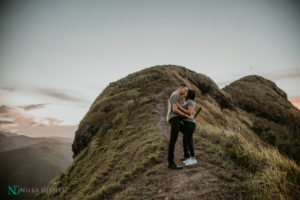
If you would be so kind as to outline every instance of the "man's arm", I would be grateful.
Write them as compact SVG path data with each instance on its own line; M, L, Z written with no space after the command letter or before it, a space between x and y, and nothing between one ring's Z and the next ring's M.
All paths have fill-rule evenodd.
M191 119L192 118L194 117L188 114L185 114L185 113L179 110L177 103L173 103L175 104L172 104L173 112L179 114L181 116L186 117Z
M188 110L184 109L179 103L177 103L178 109L183 112L189 115L192 115L194 108L193 106L188 106Z

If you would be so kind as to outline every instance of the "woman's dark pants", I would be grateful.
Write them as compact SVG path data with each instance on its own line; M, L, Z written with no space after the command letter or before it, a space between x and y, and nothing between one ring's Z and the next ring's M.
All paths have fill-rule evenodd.
M184 123L184 127L183 131L184 135L183 137L184 141L183 145L184 147L184 152L185 156L190 155L192 157L196 156L195 155L194 152L193 135L194 131L196 127L196 123L188 121L183 121ZM189 149L187 151L187 147ZM188 155L188 151L189 150L189 153Z

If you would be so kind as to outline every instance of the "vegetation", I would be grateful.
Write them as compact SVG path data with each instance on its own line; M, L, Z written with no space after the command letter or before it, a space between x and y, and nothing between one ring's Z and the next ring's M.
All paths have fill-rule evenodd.
M197 152L205 152L199 157L205 165L205 169L213 173L234 193L239 193L243 199L296 199L300 196L299 192L300 168L294 161L283 155L273 146L269 144L257 134L258 130L265 130L253 119L260 120L260 118L245 110L235 101L231 94L218 88L216 84L206 76L181 67L169 65L151 67L127 76L119 81L111 83L96 99L85 116L81 121L72 146L74 154L74 161L64 174L63 172L53 180L48 187L52 189L63 189L63 192L51 193L42 193L36 196L36 199L164 199L175 191L170 190L166 177L172 173L167 167L166 163L168 127L162 123L166 115L167 100L172 91L177 87L178 82L184 81L191 88L195 90L197 98L195 103L203 108L196 120L197 124L194 141ZM204 168L196 168L189 171L184 170L177 172L180 176L188 172L191 176ZM173 199L190 199L184 194L176 194ZM200 190L200 185L194 185L193 190ZM268 143L274 142L271 136ZM262 120L266 119L261 116Z
M294 159L299 165L300 159L300 145L299 147L300 139L300 111L287 100L287 94L272 82L259 76L251 75L238 80L225 87L224 90L230 94L239 106L250 114L249 118L253 121L253 131L258 134L261 139L278 148L280 152L285 154L292 159Z
M62 174L52 181L49 187L56 188L64 187L66 189L61 193L51 194L50 198L63 199L108 199L116 194L121 192L144 173L154 168L162 162L163 153L166 151L167 142L165 137L159 133L156 127L157 116L151 111L156 101L153 95L159 92L152 80L155 79L156 73L148 73L133 79L130 76L123 80L110 84L97 99L91 107L85 118L80 123L96 124L100 123L101 125L96 134L91 137L87 147L81 150L79 154L75 157L74 161L65 174ZM43 198L47 198L45 194Z
M238 191L242 193L245 199L297 199L300 195L300 168L296 163L283 155L275 148L271 146L265 147L260 145L255 146L238 132L215 127L216 126L206 126L198 129L195 135L195 144L197 148L203 148L209 155L209 162L223 166L226 170L226 175L229 180L232 177L238 177L240 181L239 184Z

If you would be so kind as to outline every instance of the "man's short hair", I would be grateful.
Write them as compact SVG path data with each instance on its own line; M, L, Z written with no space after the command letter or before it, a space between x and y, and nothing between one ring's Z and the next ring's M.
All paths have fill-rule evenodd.
M179 85L179 87L187 87L187 86L184 82L180 82Z

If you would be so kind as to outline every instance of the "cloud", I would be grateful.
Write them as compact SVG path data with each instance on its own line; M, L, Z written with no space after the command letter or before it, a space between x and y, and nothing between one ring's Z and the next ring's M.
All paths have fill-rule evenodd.
M43 119L46 119L48 121L49 125L58 125L63 122L63 120L59 120L54 118L47 117Z
M7 90L6 91L12 92L16 90L16 89L17 88L13 87L4 86L0 88L3 90Z
M0 125L3 124L15 124L14 121L12 121L0 120Z
M24 106L19 106L17 107L22 108L27 111L28 110L38 109L45 108L45 105L48 105L50 103L46 103L44 104L32 104Z
M74 134L78 127L78 125L68 125L70 126L59 125L64 121L55 118L47 117L40 119L34 116L27 116L24 112L25 109L20 106L12 107L14 106L0 105L0 130L3 131L13 132L15 133L22 134L34 137L42 137L55 136L68 137L73 138ZM48 121L48 124L42 124L40 123L45 120Z
M4 105L3 104L0 108L0 117L3 118L9 118L14 120L14 123L21 127L23 126L27 126L28 125L32 122L37 122L37 121L36 117L32 116L28 116L28 117L24 115L23 111L17 107L8 106Z
M4 105L1 105L0 108L0 114L9 112L9 107Z
M276 72L268 74L263 75L259 75L270 80L274 81L287 79L300 78L300 72L295 70L293 70L293 72L288 73L280 72ZM222 86L228 85L229 84L237 80L231 80L229 81L218 82L217 85L221 87Z
M270 78L268 79L275 80L289 79L292 78L300 78L300 72L298 72L296 73L279 74L275 75L277 74L275 74L268 76Z
M72 91L71 93L71 91L59 90L51 88L36 88L33 90L39 94L49 96L60 100L76 102L86 102L86 100L82 98L81 97L80 99L81 95ZM72 93L74 94L69 94Z
M23 92L31 94L35 94L43 96L51 97L59 100L75 102L81 102L88 103L90 102L86 99L82 97L84 96L80 93L79 92L67 89L55 88L43 88L39 87L22 85L23 86L2 86L0 89L5 91L8 92L19 92L23 93ZM27 110L31 109L29 106ZM31 108L33 109L35 109L35 108Z

